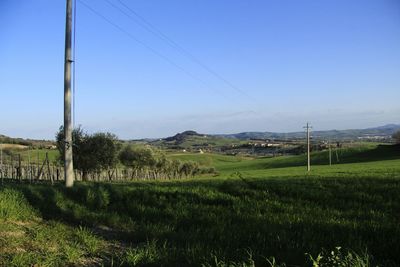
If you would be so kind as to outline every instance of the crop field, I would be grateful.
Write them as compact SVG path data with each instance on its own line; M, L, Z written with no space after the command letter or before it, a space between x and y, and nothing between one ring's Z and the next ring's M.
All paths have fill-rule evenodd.
M82 266L321 266L400 266L400 157L399 148L394 146L378 146L358 149L347 149L339 152L339 161L329 166L326 152L315 153L311 173L306 173L304 165L305 155L273 158L252 158L205 154L168 154L169 157L202 162L202 164L215 167L218 172L215 177L203 176L183 180L130 182L126 183L78 183L70 190L61 185L5 183L0 190L0 266Z

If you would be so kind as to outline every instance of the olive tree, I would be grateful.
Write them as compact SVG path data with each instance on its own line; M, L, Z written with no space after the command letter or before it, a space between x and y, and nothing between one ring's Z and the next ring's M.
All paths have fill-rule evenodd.
M88 173L115 167L118 161L118 152L120 149L120 144L116 136L110 133L96 133L91 135L84 132L80 126L72 131L73 152L73 163L75 169L82 171L82 176L84 180L87 180ZM64 131L62 125L56 135L57 148L60 153L60 161L64 163Z
M119 159L122 164L126 166L132 167L138 169L143 169L147 167L150 168L154 167L157 161L153 151L149 148L145 147L136 147L129 145L123 148L119 154Z
M180 174L186 176L184 177L188 177L196 175L199 171L199 165L197 162L191 161L185 161L187 162L183 162L180 167Z

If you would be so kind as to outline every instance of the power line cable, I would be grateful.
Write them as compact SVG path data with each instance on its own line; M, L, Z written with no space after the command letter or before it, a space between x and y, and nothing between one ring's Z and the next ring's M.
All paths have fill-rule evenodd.
M191 53L169 37L138 13L131 8L121 0L117 0L117 1L140 20L140 22L125 12L109 0L104 0L115 8L119 10L128 17L130 18L139 25L159 38L167 43L172 47L204 69L208 72L231 88L243 95L254 101L257 100L251 96L228 80L201 61Z
M224 97L228 98L228 96L224 94L220 91L214 88L209 86L205 81L194 75L190 72L176 63L166 56L162 54L136 37L132 34L123 28L106 17L94 9L82 0L78 0L80 3L93 13L117 29L121 32L125 34L130 38L140 44L147 49L170 64L184 73L188 76L202 84L205 88L211 88L215 91L222 95Z
M109 0L103 0L111 6L119 11L143 28L154 35L161 40L167 43L171 47L176 50L181 54L204 69L211 74L221 80L231 88L235 90L252 101L251 103L258 102L259 106L263 105L256 99L255 99L234 85L226 79L221 75L214 71L198 59L185 49L159 30L149 22L143 17L128 6L120 0L116 0L122 5L133 14L135 15L135 17L131 15ZM249 112L261 117L263 116L250 108Z

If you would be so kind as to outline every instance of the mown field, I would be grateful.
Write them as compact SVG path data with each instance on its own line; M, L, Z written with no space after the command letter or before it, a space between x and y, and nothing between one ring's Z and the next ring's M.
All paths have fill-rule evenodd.
M313 155L314 160L311 173L307 173L304 166L305 156L300 156L257 159L205 154L174 154L168 156L188 160L196 160L215 167L219 172L217 177L204 176L186 180L148 181L115 184L105 183L79 183L72 189L67 189L60 185L36 184L32 185L7 183L0 188L0 266L82 266L284 266L313 266L310 254L315 260L321 252L320 266L364 266L400 266L400 155L398 147L381 146L342 151L338 162L331 166L327 165L327 155L322 152ZM335 250L334 257L329 253Z

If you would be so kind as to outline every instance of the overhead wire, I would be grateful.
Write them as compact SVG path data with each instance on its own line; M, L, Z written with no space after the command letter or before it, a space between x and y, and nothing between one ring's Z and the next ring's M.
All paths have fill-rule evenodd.
M167 43L182 54L211 74L218 79L224 83L229 87L244 96L251 99L253 101L257 101L254 98L225 78L214 70L209 67L201 61L186 49L173 40L147 20L137 12L130 7L121 0L117 0L121 5L141 21L141 23L125 12L109 0L104 0L115 8L119 10L124 14L130 18L139 25L159 38Z
M229 97L216 88L211 87L203 80L193 74L189 71L179 65L172 60L168 57L159 52L139 39L128 31L123 28L106 17L82 0L78 0L80 3L94 14L118 30L126 35L130 38L144 47L153 53L184 73L201 84L206 88L211 89L218 93L224 97L229 98Z

